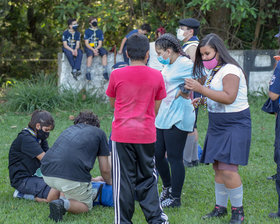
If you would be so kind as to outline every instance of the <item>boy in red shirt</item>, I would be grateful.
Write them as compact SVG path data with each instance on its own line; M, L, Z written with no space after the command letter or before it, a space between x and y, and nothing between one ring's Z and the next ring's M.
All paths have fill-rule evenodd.
M111 105L115 108L114 115L114 120L112 124L112 137L113 144L112 155L113 183L115 214L115 224L131 223L134 210L134 200L135 194L138 199L143 212L148 223L168 223L168 218L163 212L160 206L157 185L157 179L154 161L154 145L156 138L155 117L159 108L162 99L166 97L165 84L162 76L159 71L146 66L149 55L149 42L148 38L141 34L136 33L127 39L127 54L131 61L131 65L120 69L114 70L111 74L107 91Z

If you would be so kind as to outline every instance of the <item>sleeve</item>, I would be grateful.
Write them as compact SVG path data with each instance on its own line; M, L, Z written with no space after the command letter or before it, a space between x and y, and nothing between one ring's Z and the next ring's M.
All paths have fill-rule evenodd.
M241 69L235 65L231 64L227 64L224 68L223 73L221 77L222 80L226 75L231 74L235 75L239 77L241 80L241 77L243 73Z
M67 39L66 32L63 32L62 39L62 41L67 41Z
M139 31L136 29L131 31L124 37L128 38L133 34Z
M110 76L108 87L106 91L106 95L109 97L114 98L116 97L116 91L114 78L115 76L115 71L113 71Z
M100 128L101 133L100 138L99 150L98 151L97 156L109 156L110 154L109 149L108 140L105 133Z
M272 77L270 81L269 87L269 91L274 92L272 93L279 94L280 96L280 60L277 64L276 68L275 69Z
M88 30L89 29L85 30L84 36L84 40L88 40L89 38L89 34Z
M21 149L22 153L23 153L32 158L34 158L36 157L43 152L44 152L40 145L33 136L23 136L22 139Z
M159 87L156 94L155 99L156 100L161 100L165 98L166 96L166 92L164 80L161 74L160 76Z
M41 147L45 153L46 152L47 152L49 148L48 143L48 141L47 140L43 140L41 143Z

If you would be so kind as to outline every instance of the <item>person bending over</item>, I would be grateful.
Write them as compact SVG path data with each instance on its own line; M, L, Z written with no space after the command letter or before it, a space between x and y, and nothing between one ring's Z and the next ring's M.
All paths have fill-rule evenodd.
M74 124L62 132L50 150L46 154L41 162L41 169L45 183L63 193L59 199L51 201L49 205L50 209L50 219L56 221L61 221L66 211L73 213L80 213L87 212L92 208L93 204L92 178L90 172L94 165L97 156L98 157L99 167L102 177L94 178L94 181L104 181L111 186L111 168L109 162L109 149L106 135L103 130L100 129L100 123L97 116L94 113L85 111L87 112L80 112L78 116L74 119Z

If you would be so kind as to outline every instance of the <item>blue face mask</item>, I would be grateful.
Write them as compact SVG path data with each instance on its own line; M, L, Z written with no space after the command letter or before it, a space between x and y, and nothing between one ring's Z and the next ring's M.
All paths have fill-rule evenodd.
M158 56L157 58L160 63L165 65L170 64L170 58L164 59L162 56Z

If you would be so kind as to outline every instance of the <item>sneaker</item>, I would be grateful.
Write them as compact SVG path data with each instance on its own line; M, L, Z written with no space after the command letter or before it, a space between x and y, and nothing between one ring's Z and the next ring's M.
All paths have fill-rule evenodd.
M196 161L192 161L192 165L194 166L198 166L199 164L199 160L194 160Z
M91 79L91 74L92 73L88 72L86 74L86 78L89 82Z
M268 179L266 180L276 180L277 176L277 174L275 174L266 178Z
M214 217L222 217L226 215L227 215L227 209L228 208L217 205L215 205L215 207L212 211L212 212L209 213L202 217L202 219L206 219Z
M269 215L269 218L280 218L280 215L277 213L269 213L268 217Z
M109 80L108 73L109 72L104 72L103 75L104 79L108 81Z
M171 196L171 194L172 188L170 187L164 187L163 185L162 190L162 191L159 198L161 204L164 200L165 200Z
M176 198L172 197L172 195L170 195L170 197L165 200L161 203L161 206L164 208L172 207L172 208L176 207L180 207L181 205L181 203L180 198Z
M189 168L193 167L193 163L191 162L183 161L184 165L184 166Z
M244 213L243 206L241 207L232 207L232 216L230 222L230 224L242 224L244 221Z
M49 203L50 213L49 218L55 221L55 222L62 221L63 217L63 216L66 212L66 209L64 207L64 201L61 199L56 199L58 200L54 200Z
M81 70L77 70L76 74L76 78L77 77L81 75Z
M14 199L15 198L19 198L22 199L24 195L24 194L20 192L17 190L15 190L13 194Z
M74 79L77 80L77 72L73 72L73 70L71 73Z

